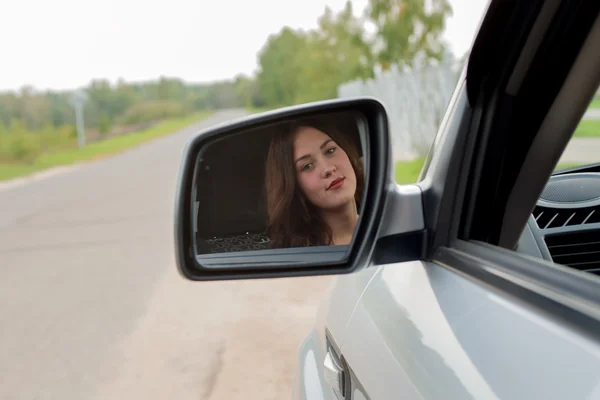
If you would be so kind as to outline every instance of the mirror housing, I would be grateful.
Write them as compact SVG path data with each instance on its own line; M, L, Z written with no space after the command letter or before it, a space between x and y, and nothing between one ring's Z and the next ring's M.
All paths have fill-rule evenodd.
M372 261L404 261L418 259L424 254L426 239L420 189L417 185L399 186L394 182L390 140L387 115L384 107L378 100L368 97L321 101L283 108L234 120L205 129L190 139L185 146L178 174L175 201L175 248L178 271L187 279L197 281L266 278L341 274L350 273L367 266ZM196 243L197 224L202 226L203 220L197 218L197 194L211 187L201 179L198 170L208 149L226 139L235 137L254 138L247 133L294 120L316 117L328 113L351 113L360 116L359 128L366 139L362 149L365 172L365 180L359 220L351 243L347 245L248 250L231 252L203 254L199 252ZM390 218L399 218L403 221L395 225ZM238 178L243 181L243 171ZM392 207L385 207L389 201Z

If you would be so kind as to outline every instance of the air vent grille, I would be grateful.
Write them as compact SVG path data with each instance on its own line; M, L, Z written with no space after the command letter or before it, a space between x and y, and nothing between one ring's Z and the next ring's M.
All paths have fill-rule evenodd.
M592 230L590 231L576 232L554 235L550 235L545 238L546 245L554 262L580 270L600 275L600 230Z
M582 225L594 223L600 223L600 206L572 209L563 209L538 206L534 209L533 215L539 228L544 229L554 228L568 226Z

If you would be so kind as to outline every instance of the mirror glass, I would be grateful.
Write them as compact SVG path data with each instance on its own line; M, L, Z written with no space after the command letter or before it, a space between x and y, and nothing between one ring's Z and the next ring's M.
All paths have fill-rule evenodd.
M305 261L307 253L335 254L339 261L348 252L358 225L366 184L367 122L360 114L346 111L317 114L301 118L291 118L228 134L215 138L199 152L194 175L193 211L196 252L198 256L252 256L247 252L275 252L297 259L300 254Z

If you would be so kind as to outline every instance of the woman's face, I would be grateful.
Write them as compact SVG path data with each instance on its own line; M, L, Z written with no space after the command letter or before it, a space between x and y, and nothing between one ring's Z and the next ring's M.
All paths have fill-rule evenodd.
M328 210L338 209L345 206L354 200L356 189L356 177L348 156L345 151L326 134L318 129L310 127L303 127L297 132L294 142L294 153L295 169L298 183L302 191L310 202L321 209Z

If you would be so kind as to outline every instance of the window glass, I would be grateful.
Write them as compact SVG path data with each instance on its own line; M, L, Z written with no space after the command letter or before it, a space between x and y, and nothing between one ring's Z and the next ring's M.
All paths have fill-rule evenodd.
M539 199L531 217L528 228L523 232L518 251L535 256L540 256L546 259L572 268L583 273L600 274L600 91L598 91L575 130L571 139Z

